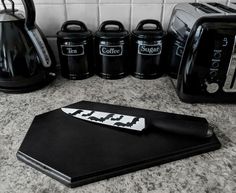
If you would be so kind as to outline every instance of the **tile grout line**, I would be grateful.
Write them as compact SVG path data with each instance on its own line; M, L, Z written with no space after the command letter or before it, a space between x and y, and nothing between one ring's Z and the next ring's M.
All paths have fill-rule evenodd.
M97 15L98 13L97 18L98 28L99 28L101 21L101 6L100 8L101 3L99 2L102 0L97 0L97 7L98 11Z
M131 33L132 28L132 24L133 18L132 19L133 11L133 0L130 0L130 11L129 18L130 16L129 21L129 30Z
M162 11L160 21L161 19L162 27L164 25L164 21L165 17L164 19L165 15L165 1L163 0L162 5Z
M66 0L64 0L64 5L65 17L65 21L69 20L68 19L67 7L67 3Z

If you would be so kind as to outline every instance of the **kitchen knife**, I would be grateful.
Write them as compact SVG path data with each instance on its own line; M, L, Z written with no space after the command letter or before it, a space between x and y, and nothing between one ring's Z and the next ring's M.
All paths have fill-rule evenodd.
M85 121L92 122L104 125L138 131L142 131L146 128L153 126L161 130L178 134L191 136L203 138L211 137L213 134L213 129L204 118L187 116L174 114L167 114L166 116L158 117L154 120L149 120L145 118L127 115L98 111L82 109L66 108L60 108L63 112L74 117Z

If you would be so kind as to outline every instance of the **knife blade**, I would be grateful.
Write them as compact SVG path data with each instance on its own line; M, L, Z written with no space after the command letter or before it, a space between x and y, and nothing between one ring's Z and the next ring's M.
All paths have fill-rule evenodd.
M105 125L109 125L110 126L123 128L132 130L141 131L144 129L145 129L145 119L141 117L137 117L126 115L110 113L98 111L87 110L83 109L63 108L62 107L62 111L67 114L71 115L76 118L91 122L98 123Z
M74 117L85 121L90 122L96 123L109 126L122 128L137 131L142 131L150 126L154 126L154 127L164 131L171 132L177 134L186 135L203 138L207 138L213 136L213 127L210 127L206 119L198 117L194 117L174 114L168 114L168 116L160 117L153 120L147 120L146 118L142 117L133 116L113 113L97 111L93 110L82 109L66 108L61 108L62 111L67 114Z

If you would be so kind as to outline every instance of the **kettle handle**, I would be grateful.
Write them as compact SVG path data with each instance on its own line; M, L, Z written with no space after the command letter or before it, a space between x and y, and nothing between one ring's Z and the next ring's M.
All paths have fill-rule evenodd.
M29 30L35 28L35 21L36 15L35 10L35 6L33 2L33 0L21 0L24 6L26 18L25 19L25 24L28 30L29 28Z
M49 53L48 50L46 43L45 45L45 40L43 36L42 38L42 33L35 24L35 20L36 16L35 7L33 0L21 0L24 6L26 18L25 19L25 27L28 34L36 50L41 61L43 66L46 68L51 68L53 63L52 59L51 57L52 53Z
M5 10L7 10L6 3L5 5L5 0L1 0L3 6Z
M158 20L150 19L145 19L147 20L142 20L137 26L136 30L138 31L145 30L144 27L144 25L148 24L152 24L156 26L157 27L153 30L162 31L163 31L162 25L161 24Z
M118 30L115 31L121 32L125 31L125 29L122 23L118 21L114 20L106 20L108 21L104 21L100 26L98 31L102 31L105 32L110 30L106 30L106 26L111 25L113 25L118 26Z
M11 4L12 6L12 10L14 14L15 11L15 2L14 4L13 0L8 0ZM5 10L7 10L6 3L5 5L5 0L1 0L3 6Z
M79 26L80 28L81 29L75 31L79 31L85 32L83 31L88 31L87 27L86 26L83 22L75 20L69 20L71 21L66 21L62 26L61 31L67 32L72 31L67 28L72 25ZM76 30L72 30L74 31Z

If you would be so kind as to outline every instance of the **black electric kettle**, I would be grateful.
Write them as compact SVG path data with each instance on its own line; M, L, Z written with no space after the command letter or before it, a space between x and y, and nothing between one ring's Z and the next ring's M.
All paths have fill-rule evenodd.
M46 39L39 28L35 23L35 17L36 15L33 0L22 0L25 10L25 16L19 11L15 9L14 3L12 0L8 0L11 4L11 9L7 8L4 0L1 0L4 9L0 11L0 90L7 92L28 92L39 88L45 85L55 78L55 59Z

